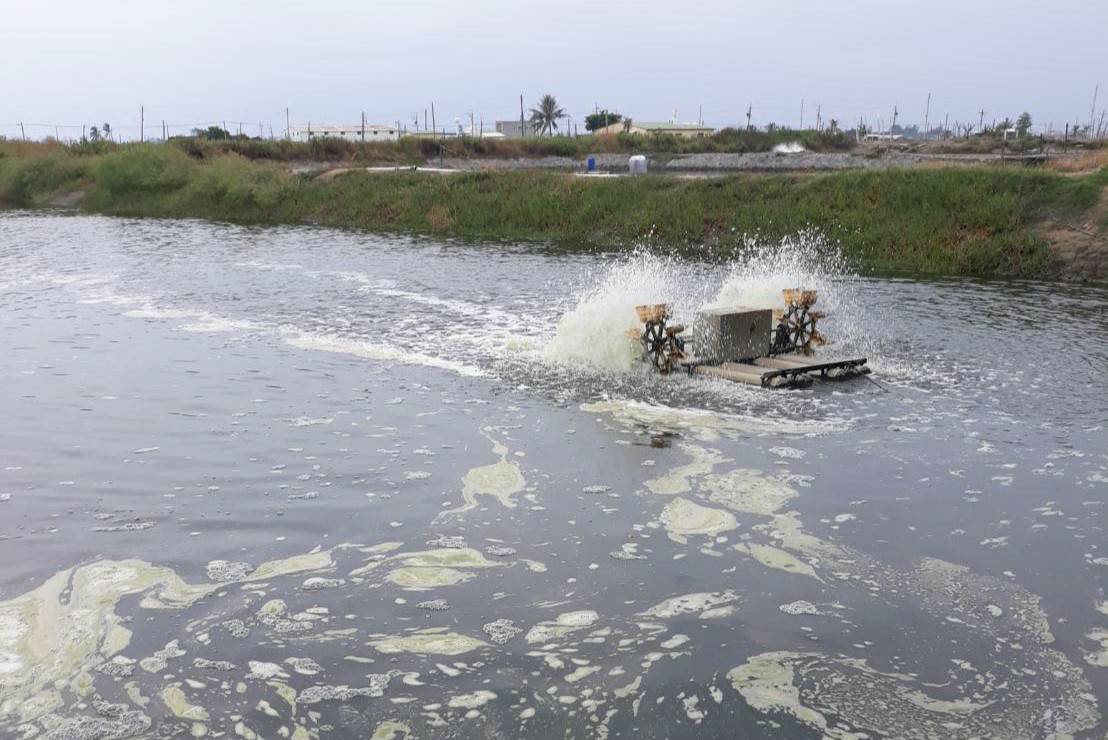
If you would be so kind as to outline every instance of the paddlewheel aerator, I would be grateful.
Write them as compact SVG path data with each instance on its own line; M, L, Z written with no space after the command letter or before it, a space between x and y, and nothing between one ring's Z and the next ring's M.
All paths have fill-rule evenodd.
M774 334L771 355L795 352L807 355L812 353L812 347L825 345L827 339L818 331L817 322L826 315L810 309L817 301L817 292L813 290L794 289L782 290L786 308L782 311L776 313L777 324Z
M669 374L685 357L685 342L680 335L685 329L680 325L666 326L669 315L667 304L636 305L636 312L644 327L639 339L645 355L656 370L663 374Z

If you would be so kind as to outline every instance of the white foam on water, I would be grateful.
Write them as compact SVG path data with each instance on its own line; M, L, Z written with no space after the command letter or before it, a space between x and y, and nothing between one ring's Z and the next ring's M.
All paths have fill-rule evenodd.
M286 333L285 342L290 345L302 349L351 355L377 361L431 367L450 371L465 377L479 377L484 375L484 371L477 367L439 357L406 350L396 346L343 337L332 333L324 334L307 332L291 333Z
M705 409L687 408L676 408L630 400L610 400L583 404L580 409L595 414L608 414L621 423L648 427L652 429L678 432L688 432L706 441L711 441L721 434L730 437L760 435L822 435L849 429L851 425L849 421L838 419L808 420L792 420L781 417L772 418L713 412Z
M251 321L208 314L201 314L197 320L183 324L179 328L183 331L194 333L221 333L245 331L251 331L259 329L259 325Z
M124 312L125 316L133 318L160 319L164 320L179 319L191 319L198 318L204 314L202 312L184 309L162 308L151 306Z

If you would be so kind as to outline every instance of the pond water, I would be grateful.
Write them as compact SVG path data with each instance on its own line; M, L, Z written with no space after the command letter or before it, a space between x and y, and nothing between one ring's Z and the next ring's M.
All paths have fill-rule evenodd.
M1108 682L1108 289L1034 283L890 280L853 277L811 233L721 265L653 256L567 255L536 247L458 244L307 228L253 229L184 221L147 221L11 212L0 215L0 736L79 738L199 736L288 737L1104 737ZM700 378L651 376L624 338L637 302L671 300L680 319L706 304L771 305L793 283L819 289L828 354L869 356L873 378L772 391Z

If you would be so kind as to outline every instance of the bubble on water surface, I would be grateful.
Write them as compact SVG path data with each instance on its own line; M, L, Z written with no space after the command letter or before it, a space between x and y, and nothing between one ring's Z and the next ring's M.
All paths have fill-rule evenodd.
M1044 716L1035 714L1036 708L980 699L977 694L949 699L933 697L913 676L877 671L864 660L782 651L759 654L727 673L734 687L753 708L763 713L783 712L827 737L847 740L868 732L883 737L1008 737L1027 736L1030 727L1043 727L1045 736L1061 737L1094 727L1100 716L1079 698L1068 706L1058 706ZM880 695L881 701L869 700Z
M803 600L800 600L779 605L779 610L784 613L794 616L803 615L820 616L824 613L811 602Z
M208 563L206 567L206 573L209 580L220 583L241 580L252 570L253 566L245 562L237 562L222 560L213 560Z
M348 702L357 697L379 698L383 696L391 679L401 674L398 670L382 674L371 674L367 677L369 681L366 687L353 688L347 685L327 686L329 685L311 686L300 692L297 696L297 703L309 705L332 701Z
M150 673L159 673L167 669L169 661L185 655L186 651L180 648L179 641L175 639L166 644L164 648L154 652L151 656L142 659L138 662L142 669Z
M488 623L484 624L482 628L492 642L499 645L503 645L517 635L524 631L522 628L515 626L512 620L501 618Z
M444 599L435 599L433 600L424 601L416 603L416 608L431 611L444 611L450 608L448 602Z
M301 584L300 589L304 591L316 591L341 587L345 583L345 579L326 578L317 576L308 578Z

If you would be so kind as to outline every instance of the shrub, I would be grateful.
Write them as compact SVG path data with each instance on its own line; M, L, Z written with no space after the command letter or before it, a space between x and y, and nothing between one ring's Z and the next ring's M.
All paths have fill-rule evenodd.
M190 168L194 166L186 155L176 148L155 144L127 145L102 157L96 171L97 185L111 193L139 192L144 194L169 192L183 187L189 180Z
M194 208L198 205L221 216L231 217L235 220L255 220L280 205L284 196L286 179L274 169L260 167L239 154L225 154L200 168L183 196Z
M22 207L34 205L67 186L72 186L88 174L88 162L68 156L63 149L57 148L42 156L23 157L9 156L0 157L0 202Z

